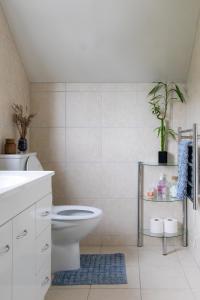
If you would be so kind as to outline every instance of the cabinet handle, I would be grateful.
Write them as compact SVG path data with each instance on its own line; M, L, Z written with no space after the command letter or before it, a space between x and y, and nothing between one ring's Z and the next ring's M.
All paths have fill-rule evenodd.
M25 229L21 234L17 235L16 239L20 239L24 237L28 234L28 231Z
M0 249L0 255L2 255L6 253L10 250L10 246L8 245L6 245L6 246Z
M49 248L49 244L47 242L45 245L41 250L41 252L44 252L48 250Z
M49 211L45 211L41 213L41 216L44 217L48 216L50 213Z
M47 275L43 281L42 280L41 286L44 286L48 284L50 280L50 279Z

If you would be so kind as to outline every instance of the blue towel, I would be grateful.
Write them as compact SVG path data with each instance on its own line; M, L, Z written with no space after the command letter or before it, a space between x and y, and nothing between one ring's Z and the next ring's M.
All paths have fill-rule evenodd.
M191 146L191 141L189 140L184 140L180 141L178 149L178 175L177 194L177 198L180 200L184 200L187 194L187 188L188 170L188 148L190 144Z

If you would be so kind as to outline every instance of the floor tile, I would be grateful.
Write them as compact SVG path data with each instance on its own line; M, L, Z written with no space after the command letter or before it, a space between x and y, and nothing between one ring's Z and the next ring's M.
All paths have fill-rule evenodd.
M183 266L188 267L192 267L196 266L196 263L194 258L192 254L188 248L181 248L177 249L177 254L180 262Z
M85 290L87 289L50 289L47 294L45 298L45 300L81 300L86 300L88 299L89 289Z
M139 300L141 299L140 294L140 290L138 289L125 289L127 290L121 289L94 289L90 291L88 300L104 300L102 299L109 300Z
M80 249L81 254L99 254L100 252L101 247L100 246L98 247L86 246L82 246Z
M187 279L191 288L194 289L199 289L200 287L200 270L198 266L194 266L192 267L183 267L184 269L185 276Z
M191 291L189 290L179 289L181 290L173 289L148 289L140 291L142 295L142 300L193 300L193 295Z
M90 285L66 285L62 286L51 286L50 288L51 290L55 289L53 290L58 289L89 289L90 287Z
M176 251L172 250L168 250L171 252L166 256L162 255L161 250L157 250L159 249L156 247L153 248L146 248L148 249L143 248L139 250L139 262L141 266L154 266L152 267L160 266L158 267L163 266L163 267L168 266L166 267L175 266L180 267L180 262L177 254Z
M175 288L179 289L180 288L185 289L190 288L186 279L183 271L181 267L173 266L169 267L157 266L158 267L150 266L141 266L140 268L140 272L141 284L142 288L155 289L171 289Z
M200 289L195 290L197 289L193 290L192 289L194 300L199 300L200 298Z
M129 266L138 266L138 248L134 246L122 246L124 247L118 246L120 247L102 247L100 251L101 251L101 253L109 254L112 253L124 253L125 255L126 265Z
M93 285L92 284L91 289L135 289L140 288L139 272L139 268L137 267L128 266L126 269L127 274L128 284L112 285Z

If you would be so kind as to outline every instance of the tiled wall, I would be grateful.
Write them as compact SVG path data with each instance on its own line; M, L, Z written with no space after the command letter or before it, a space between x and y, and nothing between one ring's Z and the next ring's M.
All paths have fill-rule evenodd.
M31 150L38 152L39 157L46 169L52 169L56 171L56 175L54 179L54 204L80 204L99 207L104 210L104 218L96 230L83 242L91 244L135 244L137 227L137 161L142 160L149 161L156 161L159 142L153 130L158 124L152 116L148 104L146 96L152 84L47 84L32 84L31 101L31 110L38 113L31 130ZM175 106L172 113L172 124L176 128L184 118L185 106ZM166 215L176 216L174 205L170 212L166 210L166 206L162 205L159 212L162 216ZM156 206L149 204L147 211L150 217L158 214ZM156 176L149 170L150 182L157 181L161 170L157 170ZM176 153L176 143L170 143L169 149ZM175 173L174 169L171 174Z
M16 138L16 129L13 125L12 118L11 104L16 103L30 106L29 105L30 96L29 93L29 83L27 78L20 58L18 52L2 10L0 5L0 153L2 153L4 149L4 142L5 138Z
M200 23L199 24L196 39L196 41L193 53L191 65L188 80L188 91L189 99L187 113L187 126L191 128L192 124L195 122L200 125ZM197 211L193 211L192 206L190 201L189 204L189 232L190 246L199 264L200 264L200 205ZM199 125L199 131L200 127Z

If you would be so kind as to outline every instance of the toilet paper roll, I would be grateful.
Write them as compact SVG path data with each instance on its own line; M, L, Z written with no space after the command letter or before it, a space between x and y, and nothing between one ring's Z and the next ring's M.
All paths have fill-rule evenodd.
M177 219L171 218L170 217L165 219L164 220L164 232L169 234L173 234L177 233L178 229L178 223Z
M153 233L158 234L162 234L164 230L163 225L163 219L159 218L158 218L154 217L156 218L151 218L150 221L150 232Z

